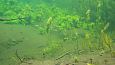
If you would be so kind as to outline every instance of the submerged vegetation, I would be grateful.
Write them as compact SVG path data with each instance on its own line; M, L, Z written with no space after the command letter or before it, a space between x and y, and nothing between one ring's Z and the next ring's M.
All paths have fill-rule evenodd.
M47 60L55 60L55 65L61 65L62 62L61 60L65 60L67 61L74 60L70 63L62 64L63 65L76 65L80 63L82 63L79 65L100 65L99 63L95 61L95 57L90 57L90 58L85 60L85 61L80 59L80 56L85 55L91 56L90 55L90 54L99 55L99 57L102 57L105 53L106 55L110 54L111 58L115 58L115 33L115 27L114 29L115 22L115 18L114 20L115 14L115 1L113 0L62 0L34 0L32 1L28 0L28 2L21 0L23 1L15 0L1 0L0 3L0 24L6 24L13 25L11 24L25 26L27 27L30 26L33 32L26 30L29 32L24 33L23 31L15 34L17 34L18 35L14 35L14 37L5 41L3 41L0 37L1 42L0 43L0 48L6 50L10 49L11 50L6 52L10 52L13 48L13 52L8 54L4 57L0 58L0 65L4 58L4 62L9 62L10 63L5 65L23 65L24 62L27 65L32 64L33 61L30 60L36 59L41 61L40 63L44 64L46 59ZM103 64L101 65L107 65L108 63L108 59L104 59ZM0 57L3 56L4 53L0 49ZM32 36L35 31L36 33L35 38L32 37ZM32 46L32 49L27 47L28 48L23 48L21 47L26 47L26 45L30 47ZM27 38L26 40L26 36L29 37L29 36L33 38ZM20 35L19 38L15 37L19 35ZM16 32L12 32L13 35ZM9 60L9 57L6 56L11 56ZM10 32L6 32L9 33L10 36ZM26 35L26 33L30 34ZM2 38L6 38L8 37L4 37ZM35 47L38 46L37 48ZM86 64L81 64L84 63Z

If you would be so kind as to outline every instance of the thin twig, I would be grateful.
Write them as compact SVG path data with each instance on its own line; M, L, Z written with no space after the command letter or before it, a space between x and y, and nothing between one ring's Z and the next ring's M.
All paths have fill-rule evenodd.
M55 59L58 60L62 58L70 53L70 52L71 51L67 52Z

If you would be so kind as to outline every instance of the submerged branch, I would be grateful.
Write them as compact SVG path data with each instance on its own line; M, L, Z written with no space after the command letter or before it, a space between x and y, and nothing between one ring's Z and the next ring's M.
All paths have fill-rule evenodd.
M16 50L15 54L17 58L18 58L21 63L23 62L23 61L19 55L18 52L18 50Z
M0 18L0 21L7 21L18 20L19 19L20 20L25 18L10 18L12 19L8 18Z
M70 52L71 51L67 52L55 59L58 60L62 58L70 53Z

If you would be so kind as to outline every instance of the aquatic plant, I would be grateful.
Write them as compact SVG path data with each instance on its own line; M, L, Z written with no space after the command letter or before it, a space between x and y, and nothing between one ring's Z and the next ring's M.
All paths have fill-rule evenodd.
M48 33L52 23L52 17L49 17L47 21L46 29L47 33Z
M115 58L115 51L112 51L111 54L112 57Z
M46 58L47 56L50 57L48 56L55 57L56 56L59 51L60 53L60 51L62 48L60 43L53 41L50 43L49 43L47 47L43 49L43 52Z
M111 35L109 35L105 32L109 26L109 23L107 23L101 31L101 38L100 38L102 46L102 49L109 48L109 51L112 52L112 38L109 36Z
M79 61L78 57L75 56L74 59L74 63L78 63Z

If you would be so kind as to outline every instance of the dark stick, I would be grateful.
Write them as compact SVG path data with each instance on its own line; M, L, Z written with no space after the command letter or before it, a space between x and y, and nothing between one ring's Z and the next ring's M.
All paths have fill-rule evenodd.
M55 59L58 60L69 54L71 52L66 52L66 53Z
M15 54L16 56L20 61L22 64L23 61L18 54L18 50L17 49Z
M10 18L12 19L8 18L0 18L0 21L10 21L20 19L18 20L23 19L25 18Z

